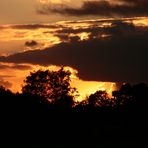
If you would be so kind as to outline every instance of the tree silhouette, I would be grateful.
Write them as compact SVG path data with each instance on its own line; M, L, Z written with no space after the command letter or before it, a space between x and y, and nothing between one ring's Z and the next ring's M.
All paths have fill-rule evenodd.
M124 105L132 103L133 99L134 99L133 96L133 89L131 85L132 84L126 83L125 84L124 83L118 91L114 91L112 92L112 96L113 96L116 103L116 106Z
M88 104L93 107L97 107L97 106L101 107L106 106L112 106L113 104L112 99L109 98L107 92L105 91L103 91L99 90L101 91L96 91L95 93L90 95L88 98Z
M7 89L3 86L0 86L0 94L11 93L11 91Z
M30 75L26 77L25 81L25 84L22 89L23 94L28 94L40 96L43 99L41 100L47 102L45 101L51 102L57 105L62 104L60 105L65 105L72 106L74 102L74 94L77 92L76 89L71 87L70 83L71 79L70 80L71 72L67 70L64 70L64 67L61 67L61 69L57 71L43 70L39 70L35 72L30 73Z
M1 101L4 100L2 101L6 101L10 102L6 99L9 99L10 100L12 95L14 94L10 91L10 90L5 88L4 86L0 86L0 97Z
M133 96L135 100L134 100L137 106L145 107L144 106L146 107L148 104L148 85L144 83L141 83L133 85Z
M6 110L4 111L8 110L12 110L10 109L14 106L15 102L15 97L13 93L8 89L7 90L4 86L0 86L0 110L3 109L3 111Z

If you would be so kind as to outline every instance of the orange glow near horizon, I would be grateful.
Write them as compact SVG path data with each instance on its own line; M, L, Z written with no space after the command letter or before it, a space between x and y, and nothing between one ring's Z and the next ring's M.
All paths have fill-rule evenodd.
M133 19L133 23L137 26L148 26L148 17L140 17L142 18L138 18L134 20Z
M55 71L59 69L60 67L52 65L46 67L38 65L24 64L15 65L14 63L0 63L2 65L6 67L5 69L0 71L0 76L8 75L2 79L9 82L13 85L12 86L10 89L14 92L21 92L21 88L23 84L23 80L29 75L31 71L36 71L40 69L43 70L47 69ZM80 96L76 98L77 101L81 101L85 99L85 98L91 94L96 92L98 90L106 90L111 96L111 92L115 89L115 83L110 82L106 82L88 81L84 81L77 77L76 75L78 72L79 71L72 69L74 68L69 67L65 67L65 70L70 70L72 74L71 77L71 83L72 87L78 88L77 89L80 95ZM19 69L19 68L14 69L14 67L18 67L16 66L28 66L28 69Z
M81 40L86 40L88 39L90 34L88 30L88 32L83 30L84 29L88 29L93 26L97 27L107 27L111 26L111 21L115 20L117 20L113 18L109 18L110 21L106 22L104 22L108 20L106 19L88 20L66 21L61 21L56 23L48 24L25 24L21 25L21 28L18 24L12 25L0 25L0 56L7 56L7 55L26 51L27 50L35 50L39 49L41 50L47 48L45 47L50 47L63 42L61 38L57 36L58 34L68 37L78 36ZM23 69L17 68L16 69L15 64L9 63L0 63L2 65L3 65L0 71L0 82L5 82L4 85L8 82L12 83L12 85L11 90L14 92L21 91L21 87L26 76L29 75L30 71L35 71L39 69L46 69L48 68L52 70L57 70L58 66L51 66L45 67L37 65L25 64L24 65L28 66L31 68ZM87 81L82 80L82 79L77 77L77 71L69 67L67 67L72 73L71 80L72 78L72 83L71 81L72 86L77 88L80 94L81 95L77 98L78 102L85 98L92 93L94 93L98 90L106 90L109 94L111 97L111 93L115 88L116 90L116 84L111 82ZM148 17L143 17L139 18L135 18L131 19L131 22L132 22L137 26L148 26ZM33 41L37 42L37 45L32 47L33 46L27 47L25 45L26 41ZM126 21L130 21L128 18L121 18L121 20ZM101 38L104 38L109 35L103 34L102 34ZM65 29L69 30L67 34L63 31L64 29ZM77 29L82 31L83 32L76 31ZM32 25L37 25L36 28ZM45 1L42 0L43 4ZM59 32L63 32L60 34ZM69 31L72 30L72 32Z
M85 99L86 99L86 97L93 93L94 93L98 90L100 90L107 91L107 92L110 98L112 95L112 91L116 89L116 83L112 82L108 82L94 81L85 81L81 79L78 76L77 78L78 71L70 67L66 67L66 69L71 71L72 75L71 76L71 85L74 87L76 87L80 95L80 97L79 95L76 99L77 101L81 101Z
M80 79L73 81L73 86L74 86L78 89L80 96L76 98L77 101L81 101L87 99L85 98L89 96L89 95L94 93L99 90L107 91L107 92L110 98L112 95L112 91L116 89L116 84L112 82L101 82L97 81L99 82L95 81L84 81Z

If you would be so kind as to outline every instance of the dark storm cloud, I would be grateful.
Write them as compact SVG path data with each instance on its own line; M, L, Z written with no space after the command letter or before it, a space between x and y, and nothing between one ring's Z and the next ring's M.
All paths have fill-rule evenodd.
M43 14L50 14L51 12L56 13L76 16L90 15L109 16L114 16L118 15L123 16L148 16L148 1L146 0L118 0L116 3L110 2L107 0L95 0L91 1L84 1L81 7L79 8L74 8L72 5L72 7L60 5L55 5L55 7L47 6L43 6L39 11L38 9L38 13Z
M62 65L71 66L79 71L80 78L87 80L107 81L124 82L148 82L148 70L147 66L148 60L147 56L148 54L148 27L135 27L134 24L122 22L117 21L112 23L111 27L105 29L112 35L106 39L94 38L89 38L88 40L80 41L77 37L68 43L63 43L47 48L43 50L29 51L22 53L20 53L6 57L1 57L0 61L7 62L24 63L28 63L44 65L51 65L49 64L58 65Z

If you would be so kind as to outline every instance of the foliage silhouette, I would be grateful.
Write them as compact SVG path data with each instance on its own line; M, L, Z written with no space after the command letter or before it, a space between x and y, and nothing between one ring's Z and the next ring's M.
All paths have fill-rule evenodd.
M147 85L144 83L138 83L140 84L135 84L133 87L133 95L135 104L141 108L147 108L148 102L148 85Z
M113 91L112 94L116 103L115 102L116 106L124 105L131 102L131 100L132 102L134 98L133 97L133 93L132 86L128 83L124 83L126 84L123 84L119 90L120 91Z
M113 104L113 103L112 99L110 99L106 91L96 91L95 93L90 95L88 98L88 100L87 100L89 105L93 107L99 107L112 106Z
M75 89L71 88L69 79L70 73L65 72L63 68L59 69L61 70L55 72L47 71L39 71L33 73L24 80L31 83L27 84L22 88L24 89L23 93L13 93L1 86L0 89L0 105L1 123L5 124L0 128L5 130L0 132L11 136L11 140L13 138L18 140L23 139L25 143L30 137L31 141L34 137L35 142L43 140L49 142L51 147L51 140L54 144L58 141L61 145L61 142L67 141L74 142L75 134L82 142L82 138L87 141L95 141L94 140L98 143L105 139L105 143L112 141L118 141L119 138L123 144L125 141L125 137L129 137L131 141L131 137L136 135L137 131L142 131L147 129L147 118L148 88L146 84L142 83L134 85L128 84L123 84L119 90L113 92L113 98L109 98L106 91L98 91L91 95L85 100L73 107L73 102ZM49 87L51 90L54 89L65 86L64 89L68 88L73 90L70 95L68 91L62 91L62 96L60 91L55 95L50 94L46 94L38 93L38 91L43 90L38 86L47 86L44 84L49 84L52 82L53 84L53 88ZM55 81L47 81L45 80L49 73ZM41 82L41 84L39 83L41 78L45 78ZM61 82L65 83L65 80L67 85L60 84ZM43 75L38 78L38 73ZM18 136L14 137L13 133ZM58 78L58 82L54 79ZM47 97L52 96L52 99ZM50 100L53 103L49 103ZM97 134L97 137L93 136ZM61 76L60 78L56 76ZM52 92L57 92L53 90ZM65 75L67 76L65 79ZM24 135L24 139L22 138Z
M5 88L6 87L0 86L0 99L1 105L4 103L9 103L13 101L14 101L12 97L13 95L13 94L10 90Z
M8 88L7 90L4 86L0 86L0 95L7 94L7 95L12 93Z
M27 78L26 76L25 84L22 89L23 94L27 94L40 96L43 99L40 101L45 102L52 103L59 106L60 105L70 106L72 107L74 103L74 97L77 92L76 89L71 87L70 83L71 79L70 80L71 72L67 70L64 70L64 67L60 67L62 68L57 71L43 70L39 70L35 72L30 73L30 74Z
M143 107L146 106L148 103L148 85L144 83L140 83L138 84L132 85L128 83L126 83L121 86L121 87L118 91L114 91L112 92L113 98L115 101L116 106L127 106L127 105L131 107L133 106L134 107L139 108L140 106L141 110L143 105Z

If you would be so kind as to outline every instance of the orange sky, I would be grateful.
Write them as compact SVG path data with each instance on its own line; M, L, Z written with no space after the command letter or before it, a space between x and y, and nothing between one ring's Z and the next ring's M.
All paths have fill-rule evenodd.
M6 77L2 79L9 82L12 84L11 89L13 92L17 92L17 91L21 92L21 88L23 84L23 79L24 81L25 77L29 75L31 71L35 71L40 69L44 70L45 69L56 70L60 69L56 66L50 66L46 67L38 65L24 64L16 65L17 64L11 63L0 63L2 65L6 67L5 69L0 71L0 76L6 76ZM78 72L75 70L69 67L67 67L72 73L71 80L71 84L74 88L75 86L79 92L80 96L77 98L79 101L83 99L86 99L84 98L92 93L96 92L96 90L107 90L111 95L111 90L115 89L116 87L115 83L107 82L88 81L84 81L80 79L76 76ZM23 68L19 68L20 65L23 66L21 67ZM28 66L26 69L25 66ZM18 69L17 67L18 65ZM23 67L24 66L24 69Z
M54 22L62 20L76 20L80 19L79 17L69 16L67 16L55 14L50 13L50 15L39 15L37 12L38 6L39 8L41 4L48 4L51 6L54 4L65 4L69 6L76 7L80 7L82 3L82 2L87 1L85 0L1 0L0 3L0 24L13 24L32 23L45 23ZM81 19L99 18L96 16L84 16L82 17L81 15ZM119 0L107 0L110 1L112 3L118 2L119 4ZM87 0L88 1L93 1L91 0ZM103 17L98 17L101 18Z
M6 25L8 24L0 26L4 28L1 30L0 39L0 55L7 55L20 52L24 52L25 50L29 50L42 49L46 47L52 46L61 42L61 40L57 37L53 35L53 31L60 30L60 26L59 28L49 28L27 29L20 29L16 27L17 28L13 27L16 25ZM21 90L21 86L26 76L29 75L30 71L34 70L35 69L43 68L45 67L30 65L32 69L18 69L10 68L14 64L2 63L0 64L5 65L10 65L9 69L8 67L5 69L1 69L0 74L0 75L4 76L9 74L9 77L3 77L2 79L6 81L8 81L13 84L12 85L11 89L16 92ZM112 89L116 89L114 83L110 82L106 82L88 81L84 81L77 77L74 77L72 81L72 85L76 87L79 91L81 95L82 96L78 99L85 98L85 96L95 92L97 90L106 90L110 93ZM52 23L52 25L64 25L67 27L71 27L75 29L84 28L86 28L90 26L90 24L84 21L82 22L84 23L79 23L79 22L74 24L69 22L61 21L63 22ZM148 23L148 19L146 18L142 18L140 19L136 19L132 21L137 25L147 25ZM26 47L24 42L34 40L38 42L38 45L34 47ZM82 40L87 38L88 34L84 32L84 33L77 34L80 38ZM110 25L108 24L104 24L104 23L101 25ZM46 34L42 32L44 32L49 32ZM50 25L48 24L42 24L45 25ZM91 20L92 22L96 20ZM28 24L23 24L26 25L30 25ZM70 35L73 36L73 34Z
M84 0L74 0L76 1L68 0L1 0L0 3L0 24L14 24L31 23L41 23L53 22L61 20L69 20L70 18L73 19L75 18L76 19L75 17L63 17L59 15L51 14L50 16L42 15L37 14L36 9L39 7L41 3L50 2L54 3L57 2L61 1L65 3L70 2L70 4L75 5L80 5L80 3Z
M76 1L68 0L0 0L0 26L1 30L0 37L0 55L3 56L20 52L23 52L27 50L44 49L45 47L49 47L62 42L60 38L54 35L54 31L62 29L59 27L55 28L45 27L40 27L36 29L19 29L19 25L32 25L36 24L49 25L49 23L53 25L58 26L62 25L68 28L79 29L89 28L91 24L86 21L92 22L97 20L95 18L102 19L104 17L91 16L91 18L86 16L81 17L81 19L77 17L71 16L66 17L61 15L54 14L48 15L40 15L36 12L41 3L42 5L49 3L52 7L52 4L64 4L77 7L81 5L84 0L74 0ZM27 64L28 68L22 68L25 64L21 65L22 67L13 63L0 63L1 68L0 73L0 82L6 84L8 80L12 85L11 89L14 91L20 91L23 81L30 71L39 69L40 68L52 68L50 67L43 67L36 65ZM84 81L76 76L72 78L72 85L76 87L79 91L81 96L79 99L83 98L91 93L93 93L97 90L106 90L110 93L116 87L114 83L110 82L85 81ZM142 17L133 19L133 23L138 26L139 25L148 25L148 17ZM88 38L89 33L85 32L75 34L71 33L70 32L69 37L73 37L75 35L79 36L80 40L84 40ZM36 40L34 41L38 42L36 46L29 47L25 46L26 41ZM77 23L71 23L66 21L70 20L77 20ZM103 26L110 25L108 22L103 24L98 24ZM83 23L79 23L78 19L83 20ZM16 24L18 24L18 28L17 29ZM101 37L107 37L105 35Z

